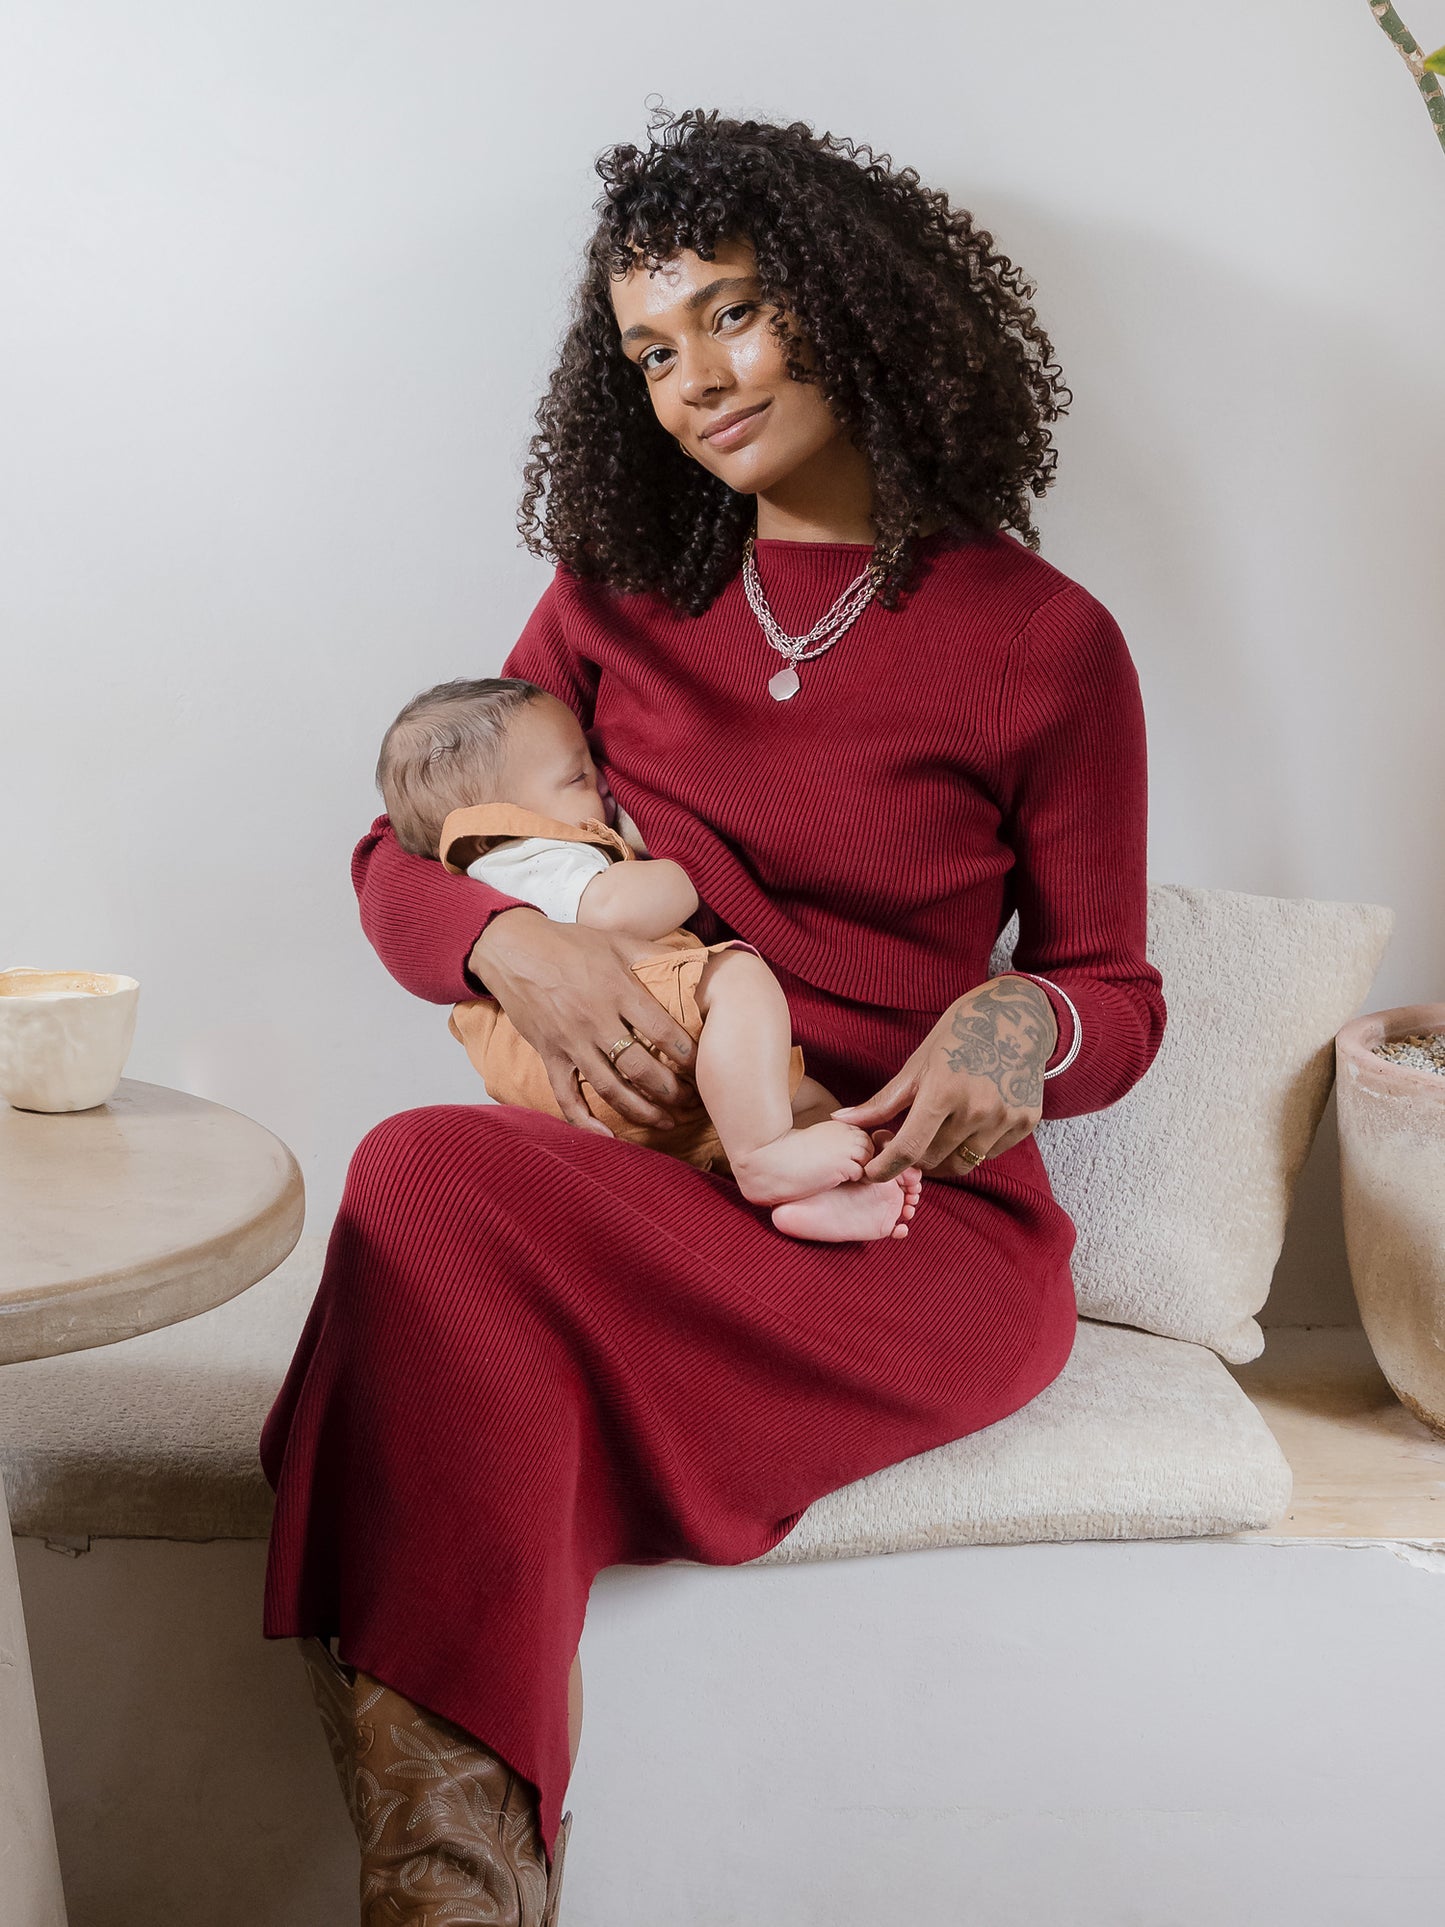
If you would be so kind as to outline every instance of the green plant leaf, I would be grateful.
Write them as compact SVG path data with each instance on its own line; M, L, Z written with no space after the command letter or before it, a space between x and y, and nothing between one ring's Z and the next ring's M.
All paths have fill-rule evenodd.
M1438 75L1445 75L1445 46L1442 46L1426 57L1423 64L1425 71Z

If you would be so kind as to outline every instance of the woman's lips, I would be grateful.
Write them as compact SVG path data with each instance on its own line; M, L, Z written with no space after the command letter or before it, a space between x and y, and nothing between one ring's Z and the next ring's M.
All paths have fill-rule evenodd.
M729 449L742 444L760 423L770 403L766 401L744 417L728 427L704 437L710 447Z

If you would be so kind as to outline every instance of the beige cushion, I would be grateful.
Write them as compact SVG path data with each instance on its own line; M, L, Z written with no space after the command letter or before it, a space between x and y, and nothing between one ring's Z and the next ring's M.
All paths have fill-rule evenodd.
M993 1427L860 1482L817 1503L770 1560L806 1559L931 1545L1210 1534L1270 1524L1289 1503L1290 1474L1271 1433L1222 1365L1206 1350L1100 1325L1082 1324L1068 1366L1040 1397ZM41 1537L257 1538L268 1531L272 1500L255 1456L262 1421L289 1362L319 1275L326 1241L310 1236L271 1277L238 1298L180 1325L96 1350L0 1370L0 1460L16 1533Z
M1161 972L1169 1020L1156 1058L1140 1082L1112 1107L1075 1118L1042 1119L1035 1134L1056 1195L1079 1229L1072 1265L1080 1310L1086 1316L1208 1346L1231 1362L1247 1362L1264 1349L1255 1315L1266 1300L1296 1184L1334 1080L1334 1033L1363 1006L1392 931L1395 913L1385 905L1285 898L1151 883L1146 954ZM1017 915L995 945L990 973L1007 970L1017 936Z
M786 1540L756 1563L778 1563L955 1545L1094 1539L1136 1539L1217 1534L1275 1524L1290 1506L1292 1473L1270 1429L1223 1364L1206 1348L1081 1319L1073 1352L1061 1375L1029 1404L988 1428L872 1475L814 1503Z

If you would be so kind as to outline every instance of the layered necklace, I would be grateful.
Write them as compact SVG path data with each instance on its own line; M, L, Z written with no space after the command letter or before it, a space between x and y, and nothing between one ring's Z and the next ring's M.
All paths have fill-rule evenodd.
M774 617L764 595L755 564L755 530L748 534L744 547L742 571L745 594L769 642L788 662L766 684L771 697L783 703L797 694L801 686L796 664L812 659L834 645L861 614L876 593L885 574L901 550L901 542L896 542L880 557L876 551L869 563L841 594L830 609L806 635L794 636L784 632Z

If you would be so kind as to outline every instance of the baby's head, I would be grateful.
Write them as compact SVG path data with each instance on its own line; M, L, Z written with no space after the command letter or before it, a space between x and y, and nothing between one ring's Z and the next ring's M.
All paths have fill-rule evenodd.
M516 677L450 681L420 693L405 706L385 733L376 770L376 781L399 844L412 853L436 857L443 823L451 810L491 802L511 803L576 827L606 818L596 772L582 728L570 708L537 685Z

